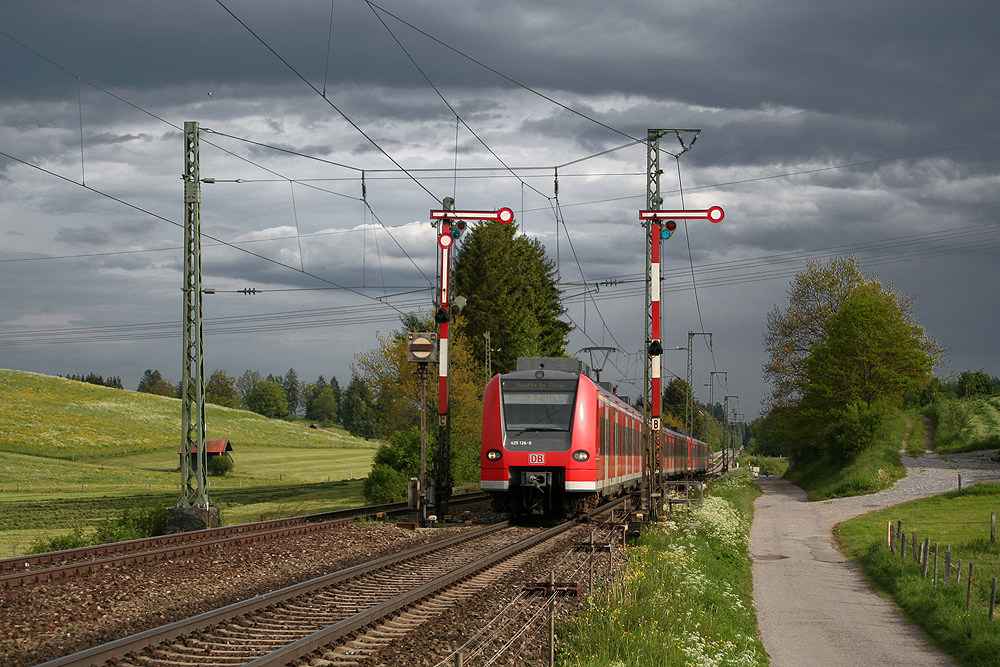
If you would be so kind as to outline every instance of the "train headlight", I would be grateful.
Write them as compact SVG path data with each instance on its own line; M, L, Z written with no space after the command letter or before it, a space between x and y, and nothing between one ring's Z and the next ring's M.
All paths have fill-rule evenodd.
M502 452L496 449L492 449L487 451L486 458L491 461L499 461L502 457Z
M590 457L588 452L584 450L577 450L573 452L572 457L575 461L579 462L583 462L587 461Z

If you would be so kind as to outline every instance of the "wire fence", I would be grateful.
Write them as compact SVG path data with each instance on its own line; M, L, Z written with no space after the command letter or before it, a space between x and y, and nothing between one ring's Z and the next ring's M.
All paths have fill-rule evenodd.
M921 575L924 580L931 579L931 585L937 586L939 577L939 559L942 563L942 575L943 583L950 584L954 573L955 586L962 586L963 564L961 558L954 561L951 546L946 544L942 560L939 542L935 542L932 550L930 537L924 537L922 541L917 530L912 530L908 533L904 531L902 521L891 521L887 522L887 540L891 554L898 554L901 559L911 558L921 569ZM983 558L980 550L978 562L968 561L964 571L966 591L966 610L971 608L978 575L984 582L989 578L988 616L991 622L994 618L997 596L997 574L1000 570L1000 559ZM991 512L989 524L989 551L996 552L996 512ZM922 528L937 525L951 529L960 524L975 526L981 530L985 522L950 522L938 524L921 524ZM985 585L978 584L980 589L985 593Z

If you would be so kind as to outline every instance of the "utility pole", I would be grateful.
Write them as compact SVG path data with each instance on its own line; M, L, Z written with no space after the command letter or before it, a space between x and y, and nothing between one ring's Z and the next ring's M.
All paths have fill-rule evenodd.
M202 274L200 216L201 187L199 144L199 123L185 122L185 170L183 175L185 208L184 243L183 314L183 361L181 390L182 416L181 495L172 511L168 510L168 532L177 532L220 525L218 509L211 506L207 485L207 464L204 383L203 316L202 305Z
M662 315L660 302L661 284L661 240L669 238L677 227L676 219L692 219L700 217L719 223L725 214L718 206L706 211L661 211L663 201L660 189L660 177L663 171L660 167L660 138L673 133L680 142L681 150L677 154L666 152L676 159L690 150L700 133L699 129L647 129L647 164L646 209L638 212L646 230L646 279L645 335L647 359L644 370L644 389L643 412L645 428L645 448L647 465L645 470L643 501L653 519L659 514L652 499L662 497L659 480L662 463L658 454L661 424L662 394L661 356L663 352L662 339ZM684 136L695 135L689 144L685 144Z
M738 395L727 395L724 397L725 405L724 409L725 411L725 420L727 439L727 445L732 443L732 438L730 416L729 399L735 399L738 407ZM732 462L735 468L735 452L733 452ZM728 470L728 460L725 469ZM727 446L727 456L729 454Z
M712 347L712 333L706 332L688 332L687 376L688 394L686 405L686 425L689 435L694 438L694 400L693 377L693 338L696 336L707 336L710 351Z
M507 207L494 211L478 211L454 210L454 198L446 197L442 202L442 209L429 211L431 219L437 221L437 240L440 262L439 284L435 321L439 326L438 339L439 389L439 435L435 487L435 500L436 510L442 521L447 513L452 484L450 465L449 373L449 325L452 317L464 304L463 296L452 299L450 291L450 251L456 240L461 237L469 220L490 220L508 224L514 220L513 211Z
M407 362L418 363L418 371L421 383L421 392L420 411L421 415L420 430L420 472L416 484L411 478L411 490L410 497L414 503L418 514L419 524L424 525L426 518L426 506L429 501L427 496L426 451L426 391L428 368L428 364L438 360L438 354L437 335L432 332L412 332L407 334Z

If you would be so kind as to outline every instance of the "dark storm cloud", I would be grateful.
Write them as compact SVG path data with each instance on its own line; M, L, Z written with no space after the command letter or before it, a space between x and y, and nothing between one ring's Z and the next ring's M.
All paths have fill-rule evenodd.
M447 194L468 206L512 205L525 232L542 240L567 281L642 274L645 240L635 212L644 206L645 149L638 144L561 169L558 241L552 167L617 147L655 127L702 128L697 146L680 159L686 206L724 205L728 217L721 225L694 225L664 246L665 270L670 272L670 336L705 327L715 328L719 369L731 371L734 392L742 374L751 415L758 392L763 314L783 300L786 283L807 260L850 251L908 292L922 291L918 311L961 349L961 364L1000 370L990 348L954 328L945 312L959 306L980 309L975 326L992 331L995 297L939 278L959 274L977 286L996 282L988 228L967 247L945 252L957 231L917 247L922 254L898 261L907 236L995 221L1000 204L997 109L1000 7L990 3L944 4L921 1L823 3L785 0L498 3L481 0L385 0L383 7L513 80L503 78L362 2L336 2L328 57L331 3L224 2L321 93L306 85L217 3L41 0L4 7L1 30L53 61L47 61L0 34L0 150L59 174L62 180L0 157L0 205L7 257L115 252L120 254L39 263L36 268L0 264L32 287L4 302L7 319L27 322L156 321L176 315L181 255L130 250L181 245L181 230L102 197L98 190L178 223L181 219L182 122L197 119L204 128L367 170L367 211L357 172L203 131L202 176L246 180L203 188L203 231L214 238L238 242L267 260L205 242L205 274L218 289L273 288L293 291L212 301L213 315L362 303L369 297L330 289L328 284L422 286L434 273L434 233L426 224L398 230L402 250L385 235L373 236L371 211L392 228L419 220ZM580 295L568 303L576 331L570 348L620 339L629 350L641 348L642 291L602 285L599 302L604 323ZM401 173L382 151L409 168L537 166L518 175L414 173L419 185ZM304 377L318 347L290 336L270 346ZM112 354L144 368L176 364L173 346ZM214 348L214 364L237 373L255 363L238 354L260 339ZM80 370L45 368L45 350L15 357L0 345L0 365L53 372ZM664 153L664 205L681 205L675 163ZM110 359L106 349L80 348L81 365L112 376L131 373L89 362ZM372 337L371 326L350 333L356 349L338 349L336 363L344 369ZM703 286L697 303L689 287L693 264ZM775 270L769 281L758 278L756 267ZM662 148L677 151L674 137Z

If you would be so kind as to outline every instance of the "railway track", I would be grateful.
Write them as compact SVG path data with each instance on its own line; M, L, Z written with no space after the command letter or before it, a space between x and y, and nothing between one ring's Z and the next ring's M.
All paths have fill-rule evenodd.
M229 546L259 542L286 536L328 530L361 517L371 517L379 514L398 515L407 512L407 503L394 503L383 505L339 510L303 516L180 533L156 537L4 559L0 560L0 589L61 579L105 568L125 566L162 560L205 552L220 546ZM487 496L478 493L457 497L451 501L455 505L476 502Z
M43 667L91 667L112 661L120 667L159 667L251 665L255 667L285 665L320 651L333 664L354 664L363 646L333 648L368 628L382 628L376 635L364 635L374 648L439 611L458 597L473 595L505 572L522 567L529 550L571 529L572 521L548 530L518 528L497 524L402 552L142 633L45 663Z

